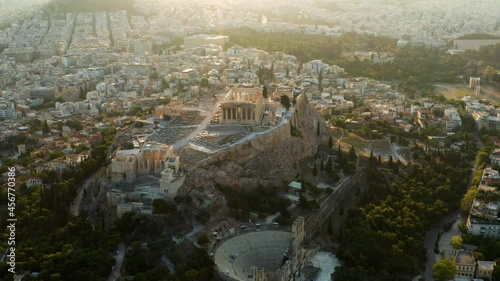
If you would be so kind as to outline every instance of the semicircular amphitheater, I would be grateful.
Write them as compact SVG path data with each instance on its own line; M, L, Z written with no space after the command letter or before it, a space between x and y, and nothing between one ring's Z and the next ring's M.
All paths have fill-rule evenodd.
M283 231L262 231L260 232L251 232L231 238L218 247L214 255L217 266L226 274L237 280L242 280L246 281L248 277L253 276L252 267L257 267L267 271L274 271L279 269L286 258L291 240L291 233Z
M272 230L245 233L228 239L218 246L214 253L214 261L220 277L225 280L243 281L252 280L284 280L291 275L300 274L300 270L304 265L304 263L317 251L313 250L307 250L300 246L304 236L303 229L303 218L300 222L295 222L292 228L292 232Z

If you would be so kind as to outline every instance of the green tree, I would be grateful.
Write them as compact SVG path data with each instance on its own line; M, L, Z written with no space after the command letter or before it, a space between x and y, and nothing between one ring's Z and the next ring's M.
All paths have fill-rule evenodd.
M156 214L164 214L173 213L176 211L176 207L174 204L167 202L163 199L154 199L153 202L153 213Z
M323 73L325 69L326 68L322 68L319 73L318 78L318 87L319 91L322 91L323 89L323 84L322 86L323 80Z
M171 102L171 98L167 97L166 97L162 99L161 102L162 105L167 105Z
M457 235L455 237L454 235L450 241L450 245L456 250L460 249L462 246L463 240L461 236Z
M63 124L71 128L76 130L77 131L81 131L84 127L82 123L78 120L68 120Z
M434 109L432 112L435 117L443 117L444 115L444 110L440 109Z
M49 155L49 160L51 160L61 157L65 155L62 151L53 151L55 152L51 152Z
M478 152L476 160L477 166L481 166L483 164L488 162L489 160L489 154L490 153L482 151L484 152Z
M493 280L500 280L500 266L497 260L497 264L493 267L493 271L492 276Z
M207 234L206 233L202 233L202 234L198 236L197 240L198 244L202 245L206 245L206 244L210 243L210 240Z
M80 90L79 95L79 99L81 100L85 100L86 98L86 93L83 87L81 87Z
M456 263L451 259L442 259L434 264L433 269L433 276L439 281L444 281L452 279L456 274Z
M327 173L331 173L333 168L333 166L332 162L330 158L329 157L325 165L325 170Z
M268 98L268 89L266 85L264 85L262 93L263 98L266 99Z
M209 83L208 79L204 77L201 79L201 87L208 87Z
M496 72L496 70L491 66L487 66L484 72L484 73L488 79L489 84L490 83L492 82L492 78L493 76Z
M287 110L291 107L290 98L286 95L282 95L280 98L280 102Z
M461 205L462 212L467 214L469 212L473 202L476 196L477 192L477 188L474 187L469 189L461 201L460 207Z
M185 272L186 281L187 280L191 281L200 280L198 279L199 275L199 271L195 269L191 269L191 270Z
M341 120L337 120L336 122L335 120L335 124L337 127L345 129L346 127L346 126L345 122Z
M152 79L158 79L159 77L158 73L156 71L152 71L154 72L150 73L149 78Z
M356 152L354 146L351 146L350 150L349 151L349 160L351 161L355 161L357 157L356 154Z
M47 120L45 120L42 126L42 131L45 135L46 134L50 132L50 128L47 122Z
M329 138L328 145L330 149L333 147L333 140L331 136Z

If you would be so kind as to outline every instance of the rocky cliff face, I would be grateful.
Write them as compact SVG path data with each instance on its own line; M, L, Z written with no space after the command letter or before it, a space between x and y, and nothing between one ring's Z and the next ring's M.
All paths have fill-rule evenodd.
M216 154L208 161L192 171L186 179L183 186L179 191L180 195L189 193L194 189L199 189L209 185L216 184L253 189L259 185L266 186L281 186L283 182L292 180L299 174L298 161L315 153L320 139L317 135L317 125L320 120L321 132L327 131L318 111L311 107L305 95L300 95L297 100L294 115L291 120L269 132L230 149ZM299 129L300 136L291 136L291 125Z

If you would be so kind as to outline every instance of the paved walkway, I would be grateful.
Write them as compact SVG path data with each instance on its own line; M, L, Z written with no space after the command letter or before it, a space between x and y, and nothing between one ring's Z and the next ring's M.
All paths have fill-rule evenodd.
M427 281L434 281L432 267L440 258L439 254L436 254L434 251L435 242L437 238L438 233L442 230L445 225L451 222L457 218L460 213L459 209L453 211L448 215L444 218L432 228L426 232L425 239L425 246L427 253L427 258L425 272L425 276Z
M189 143L189 141L199 134L201 131L205 129L210 122L217 111L218 107L218 102L207 114L207 115L203 121L199 124L197 128L186 137L180 140L173 144L173 150L177 152L179 151L185 146ZM229 91L224 97L223 99L226 99L229 95Z
M108 281L114 281L118 280L121 276L121 270L123 263L124 258L125 256L126 248L124 243L120 243L119 246L118 254L114 268L114 269L111 273L108 279Z
M458 228L458 224L460 223L461 215L458 215L455 222L449 231L443 233L440 238L439 243L439 248L441 253L444 253L445 258L453 258L454 256L454 250L450 244L450 242L453 236L460 236L461 232Z
M100 170L91 176L86 180L82 186L78 191L77 195L72 203L69 208L69 213L74 216L78 216L80 209L81 202L83 198L84 191L87 190L90 185L97 180L98 177L105 171L105 167Z

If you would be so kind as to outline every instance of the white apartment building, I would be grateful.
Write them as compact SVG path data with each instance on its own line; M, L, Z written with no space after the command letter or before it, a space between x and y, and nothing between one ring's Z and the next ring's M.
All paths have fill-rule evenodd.
M478 235L484 237L490 237L500 239L500 219L498 216L500 209L500 202L494 202L486 203L481 200L476 198L473 203L469 216L466 223L468 230L469 234Z

